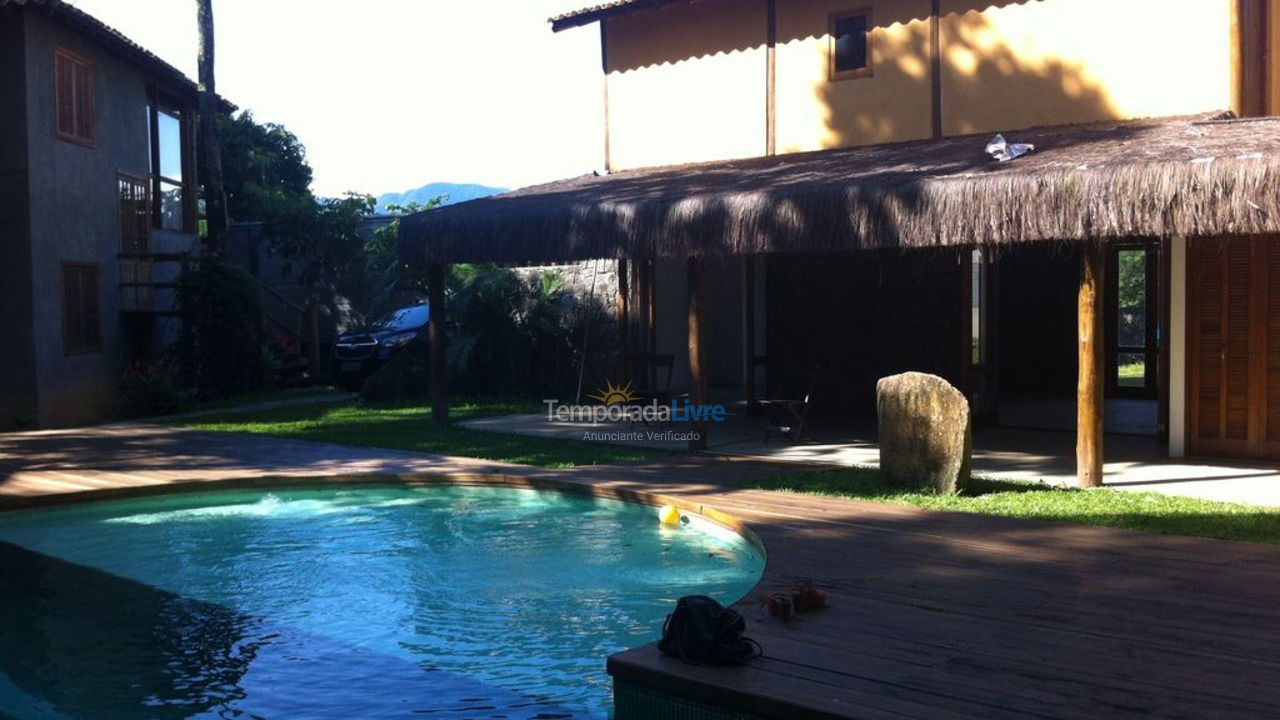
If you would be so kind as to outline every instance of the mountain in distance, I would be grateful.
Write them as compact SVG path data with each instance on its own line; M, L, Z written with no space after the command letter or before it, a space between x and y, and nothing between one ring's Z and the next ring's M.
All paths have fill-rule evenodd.
M425 204L434 198L443 195L449 196L444 200L443 205L454 204L495 194L505 192L506 188L488 186L475 184L435 182L401 193L386 193L377 198L377 213L385 213L391 204L405 206L413 202Z

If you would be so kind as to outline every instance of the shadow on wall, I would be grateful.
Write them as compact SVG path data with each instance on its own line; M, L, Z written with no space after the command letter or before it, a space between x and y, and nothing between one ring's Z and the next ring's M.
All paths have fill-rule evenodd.
M1086 72L1082 62L1058 57L1027 56L1005 42L986 13L977 11L946 14L940 19L943 51L941 69L943 134L950 135L996 132L1036 126L1079 123L1122 118L1123 114L1102 86ZM873 77L828 82L823 36L805 38L811 49L813 94L823 112L821 136L807 139L804 133L786 149L817 149L931 137L932 75L930 64L930 31L928 21L901 14L873 23Z
M828 14L833 6L825 1L801 0L778 4L777 41L777 147L784 152L927 138L931 133L930 1L922 0L882 3L874 8L871 19L872 77L830 81L828 73ZM988 16L1003 9L1042 4L1043 0L951 0L968 11L945 13L940 21L944 48L943 65L944 133L961 134L1121 118L1125 115L1100 84L1088 75L1081 61L1048 55L1044 49L1012 46ZM704 112L724 114L720 126L749 122L724 95L753 85L763 75L766 18L763 2L758 10L743 10L727 0L709 0L691 5L679 3L610 19L608 26L610 71L620 74L736 55L758 55L746 64L724 63L720 73L750 73L750 81L728 76L719 91L705 87L691 95L666 82L666 102L702 104ZM677 133L679 124L650 123L650 132ZM644 138L647 145L660 148L663 142L680 143L680 137ZM1030 21L1025 13L1006 13L1017 30ZM664 111L689 113L690 107L667 107ZM626 112L625 96L611 99ZM686 77L706 78L686 70Z

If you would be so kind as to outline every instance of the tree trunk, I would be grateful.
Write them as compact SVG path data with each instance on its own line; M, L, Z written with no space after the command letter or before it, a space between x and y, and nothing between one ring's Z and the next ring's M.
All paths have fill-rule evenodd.
M200 135L204 157L203 172L207 233L205 244L207 251L214 255L221 255L225 245L225 235L228 225L228 220L223 182L221 147L217 123L219 112L214 69L215 63L215 45L212 0L198 0L199 48L199 101Z

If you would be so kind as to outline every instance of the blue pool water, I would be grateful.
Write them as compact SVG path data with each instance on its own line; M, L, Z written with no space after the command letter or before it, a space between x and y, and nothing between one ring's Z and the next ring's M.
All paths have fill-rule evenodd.
M606 718L611 691L603 663L610 653L657 639L665 615L680 595L705 592L727 603L743 596L759 578L764 558L738 535L699 519L677 530L658 526L655 508L564 494L495 487L362 487L345 489L220 492L123 501L0 515L0 717L33 720L72 718Z

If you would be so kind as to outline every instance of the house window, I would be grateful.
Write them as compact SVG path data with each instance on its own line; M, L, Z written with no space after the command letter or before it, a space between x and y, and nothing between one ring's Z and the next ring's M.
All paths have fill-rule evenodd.
M151 152L152 176L152 202L153 225L159 228L178 231L190 230L188 218L188 179L186 175L187 146L185 141L186 129L182 111L161 102L152 101L148 109L148 123Z
M830 80L838 80L863 77L869 77L872 73L870 50L870 10L860 10L835 14L830 17L829 35L830 39Z
M92 147L95 141L94 98L94 70L89 60L59 47L55 52L55 106L57 136L61 139Z
M118 178L119 208L121 231L121 253L132 256L141 256L149 253L150 245L151 224L148 182L144 179L121 174Z
M77 263L63 263L61 268L63 303L63 335L64 353L68 355L98 351L102 343L99 310L99 270L97 264Z

